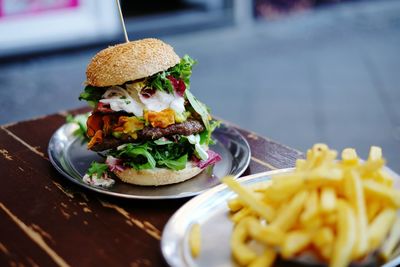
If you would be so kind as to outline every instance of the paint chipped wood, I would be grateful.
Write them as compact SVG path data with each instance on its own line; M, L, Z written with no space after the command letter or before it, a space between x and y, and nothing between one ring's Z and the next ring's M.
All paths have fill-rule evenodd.
M88 191L69 182L51 166L46 153L49 139L52 135L65 121L65 117L69 112L60 113L23 122L19 122L0 127L0 164L2 171L2 181L6 186L0 187L0 257L0 265L33 266L55 266L167 266L160 253L160 242L162 231L167 221L178 208L188 200L148 201L121 199L101 195ZM243 175L247 175L278 168L293 167L296 159L302 157L301 153L255 133L244 130L237 128L249 142L252 150L252 159L248 168ZM75 115L89 110L85 108L71 112Z

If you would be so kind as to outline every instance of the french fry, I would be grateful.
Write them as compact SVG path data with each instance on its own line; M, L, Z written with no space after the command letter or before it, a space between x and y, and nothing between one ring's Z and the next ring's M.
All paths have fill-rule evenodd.
M371 161L378 161L382 159L382 149L380 147L376 146L371 146L370 148L368 160Z
M238 198L234 198L230 200L229 200L227 204L228 204L228 208L229 208L231 212L236 212L243 208L243 204Z
M380 211L382 209L382 205L381 201L374 198L367 198L366 201L366 203L368 203L367 207L366 205L367 213L368 222L371 222Z
M381 169L376 173L374 177L373 177L376 182L380 183L389 187L392 187L394 183L394 180L392 176L386 171Z
M357 165L359 163L359 159L355 150L356 149L351 148L347 148L342 151L342 162L344 165L353 166Z
M311 242L311 236L309 232L300 230L294 230L296 231L291 231L287 233L281 248L281 253L283 258L288 259L293 257L298 253L304 250Z
M361 179L358 173L354 171L349 171L345 178L345 185L347 196L346 196L349 201L350 205L354 208L356 217L356 222L357 226L356 231L356 242L353 251L353 258L359 258L365 255L368 247L367 232L368 221L366 211L364 192Z
M299 216L301 212L308 195L308 191L300 191L292 198L285 208L280 210L280 213L278 213L270 225L277 228L281 229L282 231L286 231L295 224L297 219Z
M250 263L249 267L271 267L274 262L276 258L277 254L275 250L270 248L267 248L262 255L257 258L252 262Z
M239 211L235 213L231 216L231 220L235 223L238 223L241 219L250 215L251 215L252 211L249 207L245 207L239 210Z
M397 208L400 208L400 193L392 188L389 187L372 180L364 180L363 183L363 188L365 192L366 195L369 196L377 198L386 201L392 205Z
M298 191L303 189L304 181L303 174L299 173L300 174L296 174L290 173L292 174L286 174L273 177L273 182L271 186L266 190L267 197L273 201L283 201L293 196Z
M247 246L246 242L247 236L248 238L247 225L247 217L243 219L234 227L234 228L231 239L231 242L232 254L234 258L238 263L242 265L242 266L247 265L251 262L257 257L256 253Z
M336 193L334 189L330 187L323 187L321 190L321 197L320 204L321 202L320 208L321 206L321 211L325 213L332 212L336 207Z
M319 209L318 193L317 190L312 190L309 195L307 199L304 207L304 211L301 213L300 220L303 224L305 224L318 215Z
M334 227L337 223L337 213L335 212L331 213L329 213L325 215L324 215L323 219L324 223L324 225L330 227Z
M371 146L368 159L364 164L360 166L360 172L362 176L370 176L375 172L382 168L385 164L385 161L382 156L382 151L380 147L375 146Z
M268 222L271 221L274 216L274 209L257 198L254 195L250 190L246 188L241 186L238 182L234 180L232 176L228 176L223 178L222 177L223 184L224 183L230 187L231 189L237 193L239 198L245 203L255 212L268 221Z
M325 259L330 259L331 257L333 246L334 238L335 238L333 230L329 227L324 226L320 228L319 228L313 236L311 241L314 246L318 251L321 256Z
M391 227L394 222L396 218L396 210L392 208L387 208L383 210L382 210L371 223L368 228L368 239L369 251L373 251L373 250L377 249L389 232Z
M201 229L199 224L197 223L196 223L192 225L189 235L189 244L191 251L192 256L195 258L199 256L201 249Z
M285 236L284 232L279 229L275 227L270 225L264 226L260 224L259 220L253 217L252 217L248 219L248 229L250 237L257 241L266 245L273 246L281 245L283 241Z
M298 159L297 158L295 167L297 171L305 171L306 169L306 165L307 163L305 159Z
M316 187L327 186L339 187L341 185L343 178L343 172L344 171L339 168L325 168L321 167L323 168L314 169L309 172L305 180L308 185Z
M342 200L338 200L338 208L337 210L338 214L337 233L337 237L335 241L332 255L330 263L330 267L344 267L348 266L351 261L351 255L353 247L355 243L356 235L355 236L356 226L356 222L354 212L350 205L346 202Z
M342 151L342 161L335 160L337 153L323 144L317 144L307 151L307 157L296 161L296 169L292 172L273 177L266 183L245 188L229 177L222 180L239 195L228 202L232 220L235 224L231 242L233 257L240 266L271 266L278 254L284 259L294 259L306 251L317 254L332 267L343 267L374 254L377 250L383 259L388 260L396 253L400 253L400 243L400 217L395 218L400 205L400 192L393 187L394 180L390 173L382 168L385 162L380 147L371 147L368 159L364 162L359 159L354 149L346 149ZM260 254L259 248L265 249L264 253Z
M386 261L390 260L390 259L397 244L399 244L400 240L400 217L397 217L395 222L390 231L388 239L385 242L382 247L380 251L380 256Z

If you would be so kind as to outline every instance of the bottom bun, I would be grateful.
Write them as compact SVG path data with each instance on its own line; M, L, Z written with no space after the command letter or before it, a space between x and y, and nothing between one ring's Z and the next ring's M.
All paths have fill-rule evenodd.
M199 168L188 162L185 169L177 171L171 170L172 169L158 168L141 170L137 170L133 168L129 168L122 171L118 171L114 172L116 176L120 178L124 182L133 184L137 185L148 186L155 186L172 184L182 182L189 179L194 177L203 170Z

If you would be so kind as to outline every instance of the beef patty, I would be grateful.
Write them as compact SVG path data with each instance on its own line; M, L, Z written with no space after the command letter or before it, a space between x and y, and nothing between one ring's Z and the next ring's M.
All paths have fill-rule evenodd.
M137 132L139 138L134 139L129 136L125 136L120 139L115 138L111 136L107 136L103 138L103 142L100 144L95 144L90 150L97 151L101 151L117 147L119 145L126 143L137 142L145 140L156 140L162 137L166 137L171 136L176 134L188 136L192 134L196 134L201 132L205 129L202 123L196 120L188 120L182 123L177 123L164 128L153 127L147 126L143 129Z

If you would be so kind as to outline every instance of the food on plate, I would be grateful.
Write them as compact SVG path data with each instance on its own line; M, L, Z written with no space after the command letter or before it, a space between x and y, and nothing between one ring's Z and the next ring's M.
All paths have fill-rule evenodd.
M350 148L343 149L340 161L336 159L337 153L323 144L317 144L307 151L306 159L297 160L295 169L291 172L273 176L271 180L255 187L245 187L231 177L224 177L222 181L237 193L237 197L229 200L228 205L234 226L231 238L231 249L234 260L241 266L271 266L277 256L289 260L308 255L333 267L348 266L353 262L361 262L376 252L387 262L396 252L396 246L400 246L400 218L398 213L400 206L400 191L394 188L394 179L389 171L384 168L385 161L382 156L382 149L372 145L367 161L363 161L359 159L355 150Z
M212 120L208 108L190 92L190 79L193 65L197 62L186 55L180 59L171 46L157 39L144 39L109 47L96 54L87 67L87 77L86 86L79 98L86 101L94 108L87 120L88 149L103 153L106 157L105 163L93 163L83 180L95 185L108 186L109 173L113 173L123 181L132 184L149 186L177 183L194 177L206 167L220 161L220 156L208 148L212 141L211 134L218 125L217 121Z
M189 236L189 244L192 256L195 258L198 257L201 251L201 229L199 224L198 223L194 223L191 227L190 229Z

